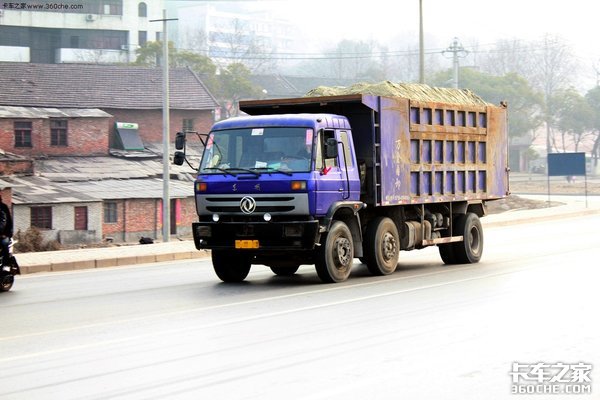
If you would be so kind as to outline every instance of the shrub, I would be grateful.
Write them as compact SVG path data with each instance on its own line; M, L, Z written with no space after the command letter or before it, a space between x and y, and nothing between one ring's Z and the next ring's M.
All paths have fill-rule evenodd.
M61 249L60 243L54 240L49 241L45 241L41 232L38 228L30 227L24 233L19 229L14 236L14 240L18 242L15 245L15 251L19 253L32 252L59 250Z

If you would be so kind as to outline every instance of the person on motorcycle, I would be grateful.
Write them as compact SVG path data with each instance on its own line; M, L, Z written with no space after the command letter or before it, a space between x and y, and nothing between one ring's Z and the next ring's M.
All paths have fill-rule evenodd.
M9 254L8 248L10 241L13 235L13 222L11 214L9 209L7 205L3 203L1 193L0 194L0 247L2 259L4 264L6 256Z

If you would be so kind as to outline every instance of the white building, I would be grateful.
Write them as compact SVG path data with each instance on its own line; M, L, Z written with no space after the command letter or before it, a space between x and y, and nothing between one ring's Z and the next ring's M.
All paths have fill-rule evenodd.
M173 36L178 48L192 50L203 54L209 57L219 65L224 66L233 62L259 61L261 54L267 60L271 52L283 53L295 51L296 42L296 29L291 22L275 17L272 13L264 9L264 5L260 2L250 2L246 5L242 2L228 3L210 2L189 6L182 2L174 2L179 4L177 11L178 24L169 27L173 32Z
M165 0L76 0L65 2L5 2L0 11L0 61L43 63L75 63L79 62L98 63L130 62L136 59L135 50L147 41L157 40L162 29L162 23L148 20L161 18Z

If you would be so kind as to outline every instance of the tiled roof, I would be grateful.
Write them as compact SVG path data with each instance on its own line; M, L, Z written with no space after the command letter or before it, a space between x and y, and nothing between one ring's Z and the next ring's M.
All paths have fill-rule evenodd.
M93 108L94 109L55 108L18 107L10 106L0 106L0 118L27 118L31 119L36 118L42 119L71 117L78 118L110 118L111 115L99 109Z
M130 66L73 64L41 64L0 62L0 105L16 106L70 108L162 109L162 69ZM170 72L170 107L174 109L205 110L214 109L218 104L201 81L191 70L183 68L172 68Z

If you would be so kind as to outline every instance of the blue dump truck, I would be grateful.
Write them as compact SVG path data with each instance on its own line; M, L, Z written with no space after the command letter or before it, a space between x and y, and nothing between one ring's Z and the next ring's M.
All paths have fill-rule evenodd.
M375 275L386 275L395 272L401 251L437 245L444 264L478 263L482 255L484 240L480 218L486 214L486 202L508 196L507 105L494 106L465 91L444 88L446 94L461 94L458 99L420 88L417 94L387 96L361 93L241 102L240 109L249 115L217 122L206 137L195 186L195 197L199 221L193 224L194 241L197 249L210 249L215 273L224 282L239 282L246 278L253 264L267 265L276 275L293 275L302 264L314 264L322 282L341 282L348 278L356 257ZM174 163L181 165L185 160L185 134L178 133Z

